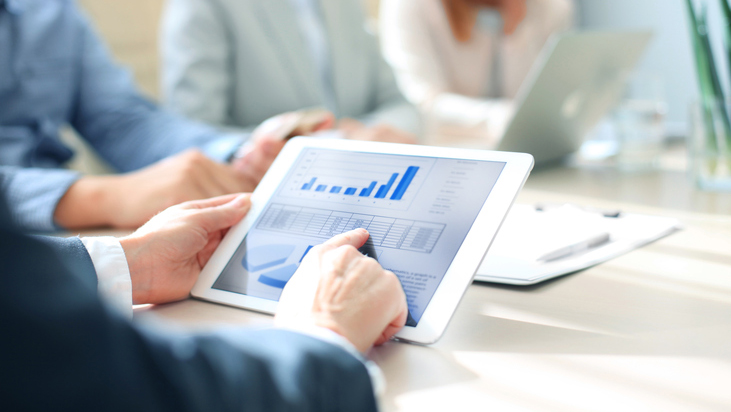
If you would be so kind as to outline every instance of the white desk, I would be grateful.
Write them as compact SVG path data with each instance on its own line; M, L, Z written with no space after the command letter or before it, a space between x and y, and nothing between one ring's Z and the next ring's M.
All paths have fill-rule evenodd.
M686 225L686 229L651 245L585 271L532 287L512 287L482 284L472 284L442 340L428 348L392 342L373 350L370 356L381 366L388 380L386 411L487 411L538 410L542 411L631 410L673 411L731 410L731 194L703 194L692 189L681 172L659 172L627 176L610 170L561 168L534 172L518 202L566 202L677 217ZM271 325L272 317L189 299L178 303L136 310L135 317L144 319L152 315L188 328L205 329L222 324L264 327Z

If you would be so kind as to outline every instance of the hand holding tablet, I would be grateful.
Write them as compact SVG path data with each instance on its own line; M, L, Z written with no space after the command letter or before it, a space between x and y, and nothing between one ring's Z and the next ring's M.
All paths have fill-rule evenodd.
M406 326L395 335L399 339L423 343L435 342L442 334L533 165L533 157L523 154L327 139L294 138L286 145L252 196L252 208L246 218L230 230L204 269L192 292L194 297L268 313L275 313L283 290L300 266L311 263L310 253L335 236L360 228L368 230L372 244L367 250L384 268L397 276L405 292L408 308ZM313 281L306 286L292 286L298 288L315 287ZM371 296L373 306L379 304L377 297Z
M231 160L231 165L239 174L239 179L244 182L243 191L253 191L290 137L301 135L309 135L316 132L330 129L335 121L334 115L328 110L316 108L284 113L267 119L254 130L250 139L238 148Z

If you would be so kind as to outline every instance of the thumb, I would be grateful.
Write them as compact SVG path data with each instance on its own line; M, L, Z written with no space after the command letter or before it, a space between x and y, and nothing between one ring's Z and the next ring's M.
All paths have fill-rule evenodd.
M211 233L229 228L240 221L244 217L251 207L250 194L240 194L225 204L214 205L210 207L201 208L196 214L197 224L209 233Z
M236 193L234 194L229 194L211 198L198 200L188 201L180 205L188 209L205 209L226 204L227 204L239 197L249 197L249 194Z
M328 113L328 114L320 123L316 125L312 131L309 133L313 133L317 132L327 130L334 128L336 121L334 114L330 113Z
M288 136L297 126L300 115L295 112L287 112L270 118L261 123L252 133L252 138L254 142L267 141L284 141Z

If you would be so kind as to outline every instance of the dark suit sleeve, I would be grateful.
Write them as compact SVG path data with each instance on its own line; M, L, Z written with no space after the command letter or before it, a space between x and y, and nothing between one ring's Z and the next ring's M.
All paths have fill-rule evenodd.
M340 348L297 333L270 330L255 332L232 331L208 335L185 336L165 334L135 326L105 308L98 297L91 262L77 240L41 240L19 234L8 228L6 212L0 202L0 364L0 397L3 410L46 411L290 411L372 411L376 408L369 376L363 364Z
M98 278L94 267L92 261L86 248L78 237L65 238L61 237L39 236L32 236L36 241L45 246L52 251L54 258L58 260L59 266L64 268L71 267L76 269L70 274L77 278L85 287L93 290L97 290L98 284Z

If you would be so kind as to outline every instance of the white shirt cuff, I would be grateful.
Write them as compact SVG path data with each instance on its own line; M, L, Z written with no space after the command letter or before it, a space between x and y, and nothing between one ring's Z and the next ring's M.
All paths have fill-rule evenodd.
M118 239L114 237L86 237L81 239L91 258L98 277L98 290L101 297L111 306L127 317L132 319L132 291L131 276L124 251Z
M301 333L332 344L343 349L361 361L366 368L369 374L377 403L380 405L386 390L386 381L383 373L376 363L366 358L352 343L342 336L329 329L312 325L298 327L286 327L287 330L291 330L295 332ZM383 410L380 406L378 410Z

